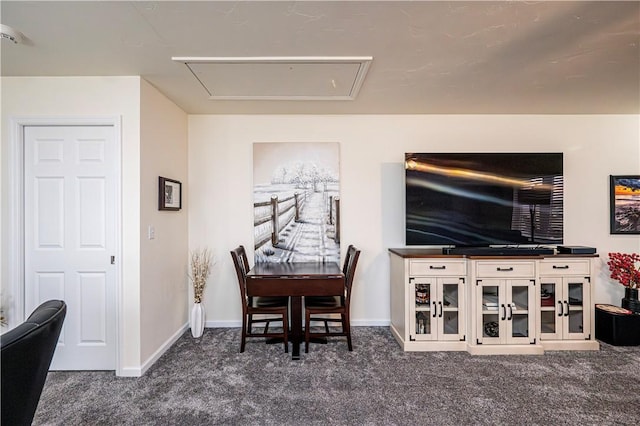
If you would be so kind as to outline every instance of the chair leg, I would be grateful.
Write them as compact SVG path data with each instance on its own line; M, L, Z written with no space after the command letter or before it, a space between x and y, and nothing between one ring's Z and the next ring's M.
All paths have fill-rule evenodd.
M288 353L288 328L287 313L283 314L283 329L284 339L283 337L284 343L285 353Z
M348 312L347 314L341 314L342 318L343 332L346 334L348 346L348 350L350 351L354 350L352 348L351 332L350 325L350 320Z
M240 353L243 353L245 349L246 333L247 335L246 331L248 326L247 319L247 315L243 314L243 318L241 336L241 342Z
M268 321L267 320L265 326L264 330L264 334L267 334L268 332L270 322Z
M328 321L324 321L325 331L328 335L329 331L330 333L329 328Z
M309 348L310 334L310 314L309 312L305 310L305 353L308 353Z

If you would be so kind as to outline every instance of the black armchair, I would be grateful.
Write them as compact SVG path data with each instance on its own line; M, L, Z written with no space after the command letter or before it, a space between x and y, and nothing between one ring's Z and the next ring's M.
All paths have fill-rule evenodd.
M25 322L15 328L0 336L1 378L1 425L28 425L32 423L59 337L66 313L66 303L59 300L50 300L38 306Z

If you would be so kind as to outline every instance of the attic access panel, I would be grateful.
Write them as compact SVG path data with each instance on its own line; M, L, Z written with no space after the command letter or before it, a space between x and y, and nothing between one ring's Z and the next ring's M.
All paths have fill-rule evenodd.
M173 57L174 61L183 62L207 92L211 100L355 100L373 57L219 57L201 58Z

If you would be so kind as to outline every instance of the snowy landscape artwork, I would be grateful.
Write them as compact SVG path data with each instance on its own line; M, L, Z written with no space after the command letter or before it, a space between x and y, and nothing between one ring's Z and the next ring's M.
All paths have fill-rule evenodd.
M254 183L253 190L255 263L269 262L275 263L288 262L340 262L339 143L314 143L278 142L276 143L253 143L253 158L254 164L253 175Z

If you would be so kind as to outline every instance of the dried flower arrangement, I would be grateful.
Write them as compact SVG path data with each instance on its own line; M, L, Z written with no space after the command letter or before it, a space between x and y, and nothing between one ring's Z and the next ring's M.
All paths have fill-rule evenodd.
M607 264L611 272L610 277L620 282L623 286L634 289L640 288L640 266L638 265L640 262L640 255L636 253L629 254L621 253L609 253L609 260Z
M191 251L191 273L189 277L193 283L194 293L194 303L201 303L208 276L213 263L211 254L208 248Z

